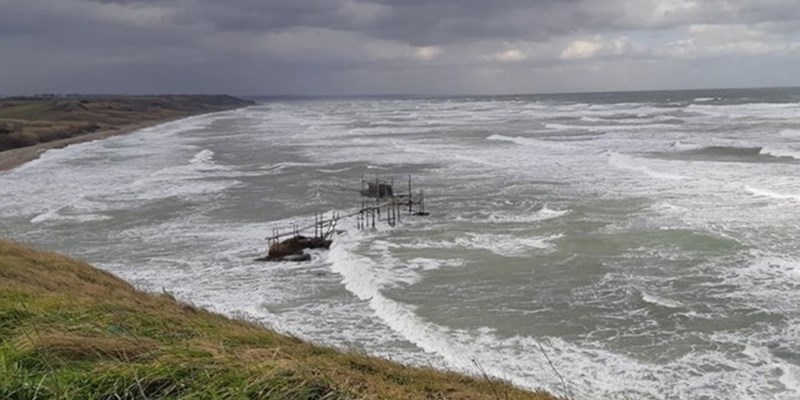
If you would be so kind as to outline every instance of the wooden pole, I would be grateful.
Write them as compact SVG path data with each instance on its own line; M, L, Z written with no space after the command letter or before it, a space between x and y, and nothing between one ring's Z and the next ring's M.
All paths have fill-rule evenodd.
M412 212L412 178L410 174L409 173L408 182L408 208L409 206L408 213L411 214Z

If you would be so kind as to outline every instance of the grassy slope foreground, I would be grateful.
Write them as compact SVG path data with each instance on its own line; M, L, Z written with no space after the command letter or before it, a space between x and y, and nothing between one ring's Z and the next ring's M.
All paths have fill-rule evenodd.
M253 104L252 102L224 95L163 95L129 96L95 95L75 95L62 97L48 96L8 98L0 99L0 151L29 146L106 130L112 130L135 124L154 122L201 113L219 111Z
M37 251L0 239L0 399L152 399L159 398L212 399L216 398L281 399L555 399L548 394L525 392L504 383L423 368L413 368L355 353L344 352L307 343L247 322L233 320L175 301L171 296L146 294L110 274L60 255Z

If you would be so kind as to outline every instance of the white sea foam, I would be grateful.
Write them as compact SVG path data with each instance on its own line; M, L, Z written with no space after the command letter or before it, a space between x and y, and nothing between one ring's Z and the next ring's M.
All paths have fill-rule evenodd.
M639 172L658 179L677 180L685 179L685 177L683 176L671 173L655 170L647 165L644 159L618 153L610 153L608 159L609 164L615 167Z
M716 117L734 118L740 120L746 120L754 117L763 118L768 118L774 120L793 120L800 108L800 104L796 103L747 103L743 104L723 105L697 104L692 104L686 107L686 111L699 112L705 115Z
M784 137L795 138L800 137L800 129L785 129L781 131L780 131L779 135Z
M441 356L450 368L474 374L478 372L476 361L480 364L482 369L491 374L506 379L511 379L516 383L528 387L541 386L546 379L531 379L532 375L529 369L521 376L511 371L518 371L506 363L500 369L496 363L497 358L507 356L491 345L498 343L497 339L486 333L480 334L477 338L468 333L453 331L424 320L415 314L415 307L385 297L381 289L387 284L386 275L380 272L378 266L369 258L357 255L353 251L357 243L357 238L339 238L330 250L331 269L342 276L342 280L347 290L363 301L367 302L381 320L398 333L427 352ZM466 344L463 339L464 335L469 337Z
M53 210L42 214L40 214L30 220L31 223L36 224L51 221L61 221L84 222L89 222L106 220L113 219L110 216L101 214L91 214L67 215L59 214L57 210Z
M698 150L704 147L704 146L698 144L685 142L680 140L678 140L671 143L670 146L674 151L682 152L687 151Z
M800 194L790 193L783 193L765 189L757 188L749 186L745 186L745 190L750 193L757 196L766 197L774 199L800 201Z
M770 312L790 314L796 309L796 304L800 303L800 294L797 283L800 279L800 259L780 254L766 253L762 251L752 250L747 261L735 267L719 268L718 272L724 283L737 288L737 290L729 290L723 296L728 299L734 299L749 306Z
M497 223L530 223L549 220L559 218L568 214L571 210L558 210L549 208L546 205L538 210L530 212L517 212L513 213L509 212L494 212L488 215L487 219L492 222Z
M643 290L640 290L641 296L645 302L664 307L671 308L680 308L684 306L680 302L673 300L654 295Z
M385 274L381 274L371 259L356 254L352 251L357 244L357 239L351 236L338 237L330 249L331 270L341 275L345 288L361 300L367 302L379 318L395 331L401 334L405 338L428 352L439 354L444 357L450 366L454 368L467 371L472 368L471 355L462 353L459 349L454 348L452 342L447 338L445 329L420 319L414 312L414 307L389 299L383 295L381 290L388 282Z
M446 240L427 240L405 245L410 248L433 248L450 249L454 248L469 249L484 249L501 256L510 257L517 257L522 256L531 251L536 250L541 250L552 249L554 246L553 242L561 237L561 235L539 236L533 236L529 237L507 234L499 234L477 233L467 232L465 235Z
M343 167L345 168L333 169L316 169L319 171L325 173L334 174L344 172L352 169L355 167Z
M504 141L516 143L522 145L537 145L542 144L542 141L530 138L520 137L511 137L497 134L493 134L486 138L491 141Z
M554 150L560 153L576 149L576 146L559 142L549 141L519 136L513 137L497 134L493 134L486 138L486 140L495 141L501 141L512 142L524 146L535 147L541 149Z
M784 386L788 391L796 393L800 393L800 367L786 363L782 363L779 367L781 374L779 378L779 382L784 385Z
M545 128L557 131L583 131L595 133L616 132L632 131L639 132L641 131L648 132L660 130L671 129L671 128L668 124L660 123L652 123L651 119L650 121L642 121L635 123L621 123L601 125L575 125L551 123L545 124ZM612 121L602 121L607 123Z
M547 123L544 125L546 129L558 131L562 131L583 130L590 130L589 127L583 126L579 126L557 123Z
M214 152L207 149L203 149L192 157L189 162L191 164L209 164L213 161Z
M790 145L767 145L762 147L760 154L773 156L775 157L792 158L800 160L800 150L794 146Z

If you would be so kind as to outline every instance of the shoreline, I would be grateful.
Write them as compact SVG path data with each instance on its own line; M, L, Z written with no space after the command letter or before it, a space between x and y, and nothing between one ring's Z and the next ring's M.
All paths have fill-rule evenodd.
M412 366L350 350L324 346L279 333L263 324L227 317L178 300L168 292L152 293L141 291L113 274L65 256L41 251L0 237L0 317L0 337L8 340L0 348L0 370L7 372L0 380L0 398L176 398L389 399L473 399L552 400L562 399L539 389L524 389L498 378L490 377L477 366L475 370L461 373L422 366Z
M20 166L37 159L48 150L64 148L70 145L100 140L131 133L150 127L179 120L185 118L219 112L235 110L246 106L222 110L210 111L204 111L178 116L171 116L167 118L139 122L112 129L107 129L62 139L46 142L24 147L2 151L0 151L0 174L7 173Z

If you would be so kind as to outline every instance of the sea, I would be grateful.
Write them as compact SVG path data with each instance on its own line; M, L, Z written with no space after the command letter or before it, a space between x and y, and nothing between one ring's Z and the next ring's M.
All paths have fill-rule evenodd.
M535 95L432 97L263 98L255 106L169 122L129 134L45 152L39 159L0 175L0 236L73 256L111 272L146 291L171 293L178 299L318 343L380 356L404 363L492 376L524 387L582 399L800 399L800 88ZM424 190L428 216L403 215L395 228L379 220L375 228L359 230L355 218L341 218L331 250L314 250L310 262L260 263L272 232L310 224L318 213L347 215L357 209L362 180L395 180L395 191L403 191L411 175L415 192Z

